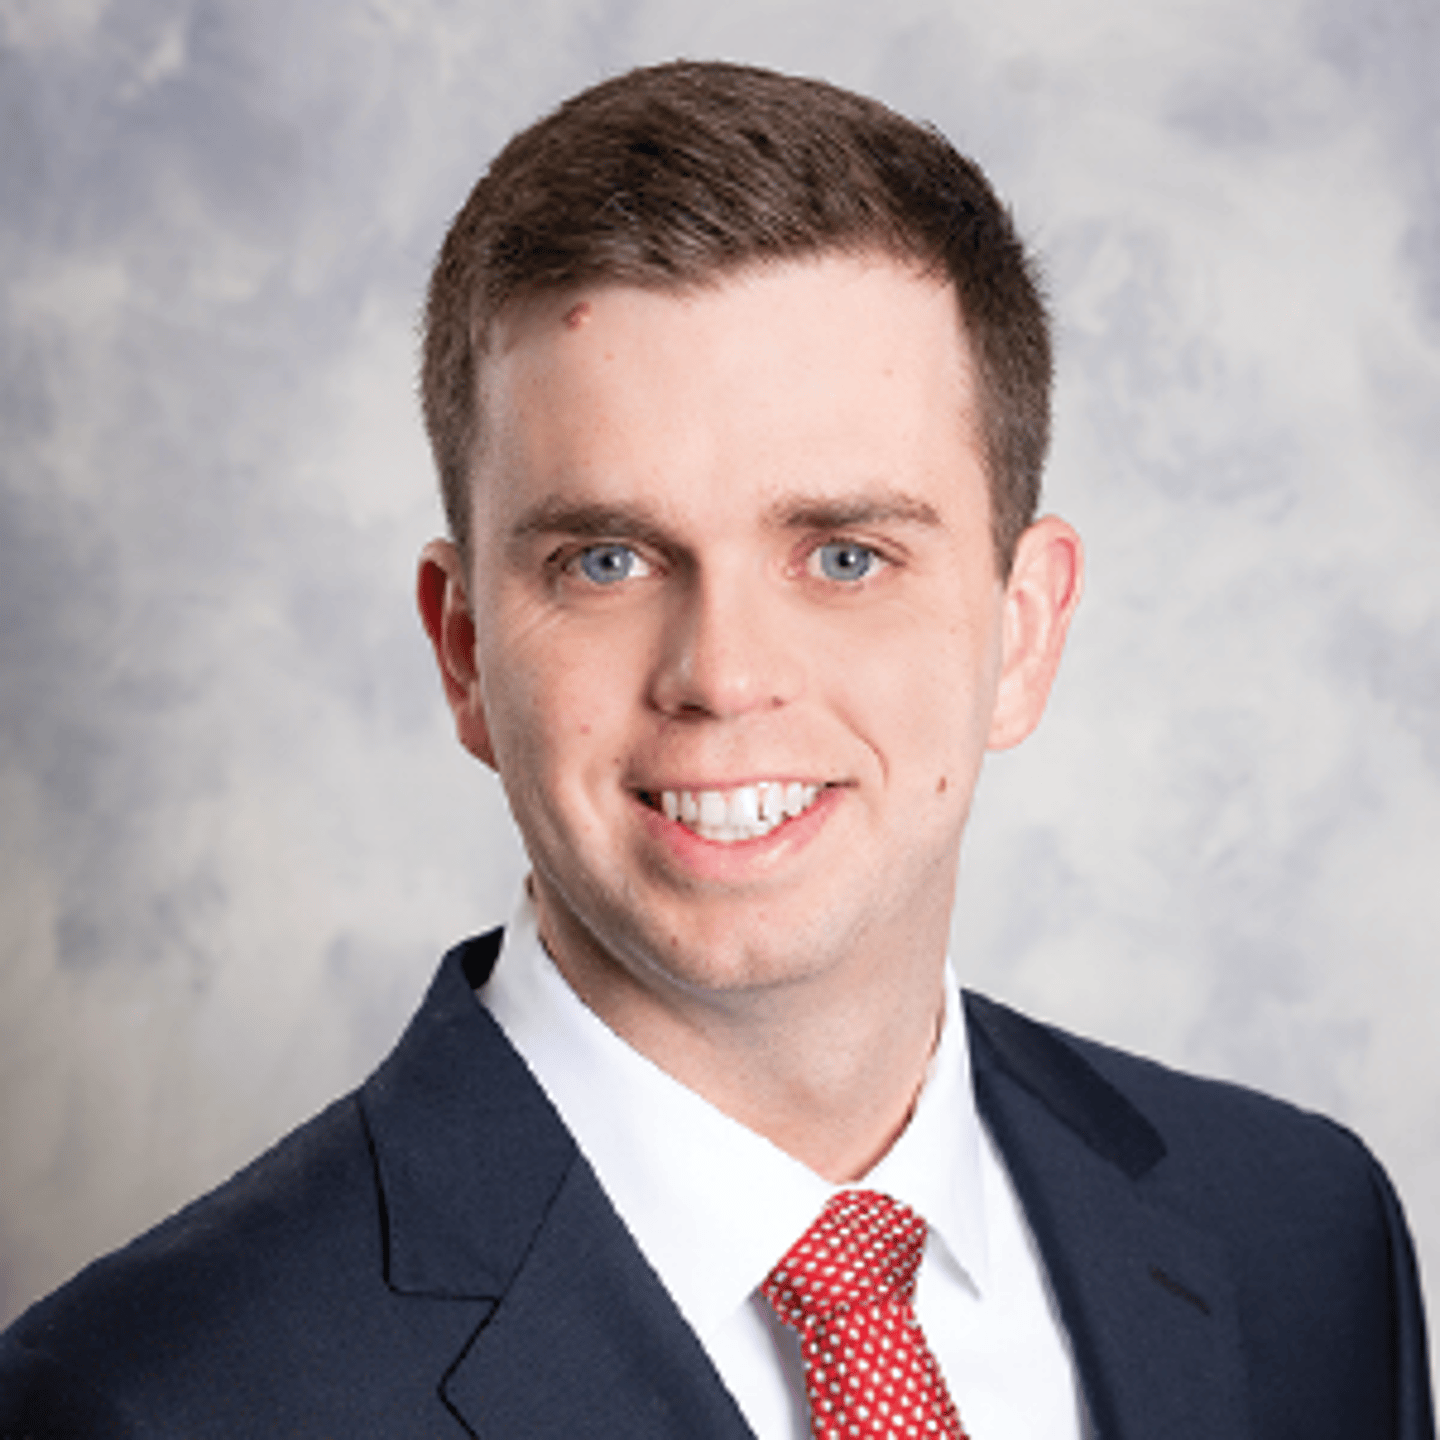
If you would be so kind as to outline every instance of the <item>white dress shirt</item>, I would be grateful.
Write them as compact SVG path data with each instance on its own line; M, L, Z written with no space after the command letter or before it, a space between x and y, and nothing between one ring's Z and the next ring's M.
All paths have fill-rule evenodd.
M669 1292L760 1440L805 1440L810 1435L799 1343L757 1291L765 1276L839 1188L873 1188L904 1202L928 1221L929 1233L916 1291L916 1314L973 1440L1078 1440L1085 1432L1075 1371L1037 1252L1005 1168L975 1110L965 1026L948 964L944 1023L917 1105L905 1130L875 1167L852 1187L835 1186L680 1083L614 1034L573 992L539 941L533 904L522 895L481 998L547 1093L640 1249Z

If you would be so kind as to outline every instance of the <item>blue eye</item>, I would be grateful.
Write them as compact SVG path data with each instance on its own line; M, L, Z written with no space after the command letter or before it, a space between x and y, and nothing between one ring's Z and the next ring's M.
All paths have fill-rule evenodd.
M632 578L637 578L649 574L649 567L631 547L617 543L605 543L591 546L581 552L577 558L578 565L585 578L597 585L608 586Z
M821 546L814 552L821 574L828 580L853 583L864 578L874 567L879 557L871 547L851 541L832 541Z

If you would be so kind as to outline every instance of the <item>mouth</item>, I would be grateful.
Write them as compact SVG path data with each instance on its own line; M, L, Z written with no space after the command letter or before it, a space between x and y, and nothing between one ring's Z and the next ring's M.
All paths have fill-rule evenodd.
M819 784L777 780L723 789L640 791L641 802L706 840L726 844L758 839L809 809L826 787Z

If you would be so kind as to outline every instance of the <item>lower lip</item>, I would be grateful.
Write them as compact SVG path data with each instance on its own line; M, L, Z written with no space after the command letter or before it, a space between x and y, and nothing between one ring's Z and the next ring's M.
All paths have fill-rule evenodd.
M798 816L788 818L764 834L748 840L722 842L707 839L638 799L636 803L649 833L664 847L670 862L698 878L724 882L754 878L758 871L773 868L779 861L808 846L833 814L844 792L842 787L823 787L812 804Z

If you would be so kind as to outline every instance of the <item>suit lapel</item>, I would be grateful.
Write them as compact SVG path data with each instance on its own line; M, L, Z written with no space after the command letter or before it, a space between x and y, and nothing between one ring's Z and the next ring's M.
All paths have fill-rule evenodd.
M480 1435L626 1436L641 1440L687 1437L748 1437L752 1434L699 1342L637 1249L583 1159L572 1168L503 1302L446 1381L445 1394L452 1405Z
M499 954L496 931L449 954L411 1028L360 1094L384 1202L386 1279L392 1290L418 1298L490 1300L485 1319L460 1355L437 1356L437 1384L450 1410L477 1436L540 1434L654 1437L747 1437L751 1433L700 1344L639 1252L556 1113L522 1061L472 994Z
M1146 1180L1165 1164L1165 1144L1147 1120L1074 1049L1052 1032L991 1002L966 995L978 1106L1005 1158L1042 1256L1070 1340L1098 1440L1215 1440L1243 1440L1250 1432L1235 1290L1224 1248L1217 1239L1146 1198Z

